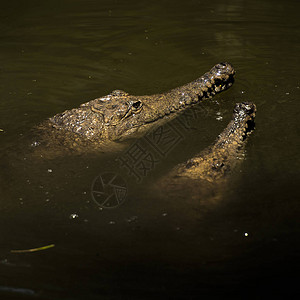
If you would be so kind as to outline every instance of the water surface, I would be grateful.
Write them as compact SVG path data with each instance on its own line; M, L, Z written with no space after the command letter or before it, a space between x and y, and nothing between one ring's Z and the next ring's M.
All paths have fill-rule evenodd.
M0 293L6 297L78 299L118 298L133 299L179 297L185 298L244 294L261 297L279 293L286 297L296 294L296 265L299 252L299 207L298 203L299 159L299 62L300 44L299 1L186 1L78 1L10 1L2 5L0 23L0 129L1 164L0 233ZM188 111L193 116L189 130L181 130L183 139L171 149L139 183L116 161L123 153L108 150L98 155L35 160L28 157L28 134L32 128L46 118L87 101L107 94L114 89L122 89L133 94L150 94L165 91L193 80L221 61L230 61L237 71L235 84L231 89ZM256 129L247 144L244 162L236 171L230 184L218 202L211 203L203 198L200 206L181 195L171 201L163 201L149 187L176 164L186 160L212 143L230 120L234 104L241 101L253 101L257 106ZM100 209L92 199L91 186L96 176L109 171L118 173L125 180L128 189L125 202L116 209ZM31 253L11 253L11 249L30 249L55 243L55 248Z

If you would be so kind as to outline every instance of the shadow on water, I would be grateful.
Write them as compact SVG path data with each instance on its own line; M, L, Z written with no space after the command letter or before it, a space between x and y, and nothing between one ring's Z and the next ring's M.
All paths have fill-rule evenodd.
M276 294L285 297L296 295L299 225L298 184L299 178L299 108L300 84L298 76L299 34L298 1L230 1L225 3L217 0L206 3L199 1L162 1L158 3L143 1L77 1L10 1L1 8L0 91L0 144L1 150L0 217L0 295L6 299L21 298L97 299L210 298L223 298L227 295L233 298L265 298ZM123 150L105 151L96 155L62 156L51 159L30 156L30 137L32 128L46 118L117 89L123 89L133 94L150 94L165 91L197 78L218 62L227 60L233 64L237 72L234 86L214 99L188 110L189 120L188 129L181 126L188 119L183 115L166 126L178 129L182 139L164 155L156 153L154 165L139 178L119 163L120 159L136 140L123 141ZM229 121L235 102L254 101L257 106L256 130L247 143L245 159L215 202L210 196L196 201L179 192L175 198L166 200L151 187L175 165L188 159L212 143ZM98 175L107 172L118 174L124 180L119 191L126 194L124 203L113 210L99 207L103 200L93 185ZM37 248L55 243L54 248L30 253L11 253L11 250Z

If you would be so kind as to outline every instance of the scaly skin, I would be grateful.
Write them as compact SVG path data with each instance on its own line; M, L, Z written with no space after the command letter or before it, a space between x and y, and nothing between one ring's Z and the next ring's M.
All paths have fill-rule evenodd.
M239 160L239 156L241 153L247 137L252 131L254 128L254 120L256 112L256 105L250 102L237 103L233 112L233 117L231 121L221 134L219 136L213 145L205 149L197 155L188 161L177 166L162 180L164 186L169 185L182 185L183 182L192 181L192 182L203 181L210 182L214 184L222 182L231 171Z
M83 104L78 108L72 109L56 115L41 125L47 130L51 127L59 130L62 136L67 132L72 134L66 134L65 139L71 139L71 144L77 143L82 139L95 142L118 140L134 133L142 131L152 123L169 115L180 111L193 104L210 97L226 89L233 84L235 71L229 63L221 63L216 65L208 72L201 77L192 82L177 88L173 89L166 93L152 95L138 96L130 95L124 91L116 90L108 95L88 102ZM67 145L66 140L63 144Z

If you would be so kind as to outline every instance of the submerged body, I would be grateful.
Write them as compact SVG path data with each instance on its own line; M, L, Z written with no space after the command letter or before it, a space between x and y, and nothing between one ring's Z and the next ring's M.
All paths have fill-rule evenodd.
M221 63L216 65L208 72L194 81L165 93L152 95L138 96L130 95L124 91L116 90L109 94L103 97L95 99L83 104L78 108L72 109L56 115L43 123L39 127L42 138L42 142L51 146L51 143L71 149L78 150L96 147L104 142L120 140L136 133L142 133L158 121L164 119L168 120L173 115L191 105L208 98L230 87L234 80L235 71L229 63Z

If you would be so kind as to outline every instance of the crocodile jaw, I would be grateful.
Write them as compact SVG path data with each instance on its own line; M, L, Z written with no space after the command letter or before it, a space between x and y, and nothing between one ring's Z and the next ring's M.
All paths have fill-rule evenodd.
M250 102L242 102L244 103L239 103L235 106L232 120L219 136L214 144L204 150L193 158L175 168L173 172L173 176L182 177L199 180L200 179L215 183L225 179L227 174L230 173L233 168L242 156L241 153L247 137L250 135L254 128L254 121L256 113L256 105Z

